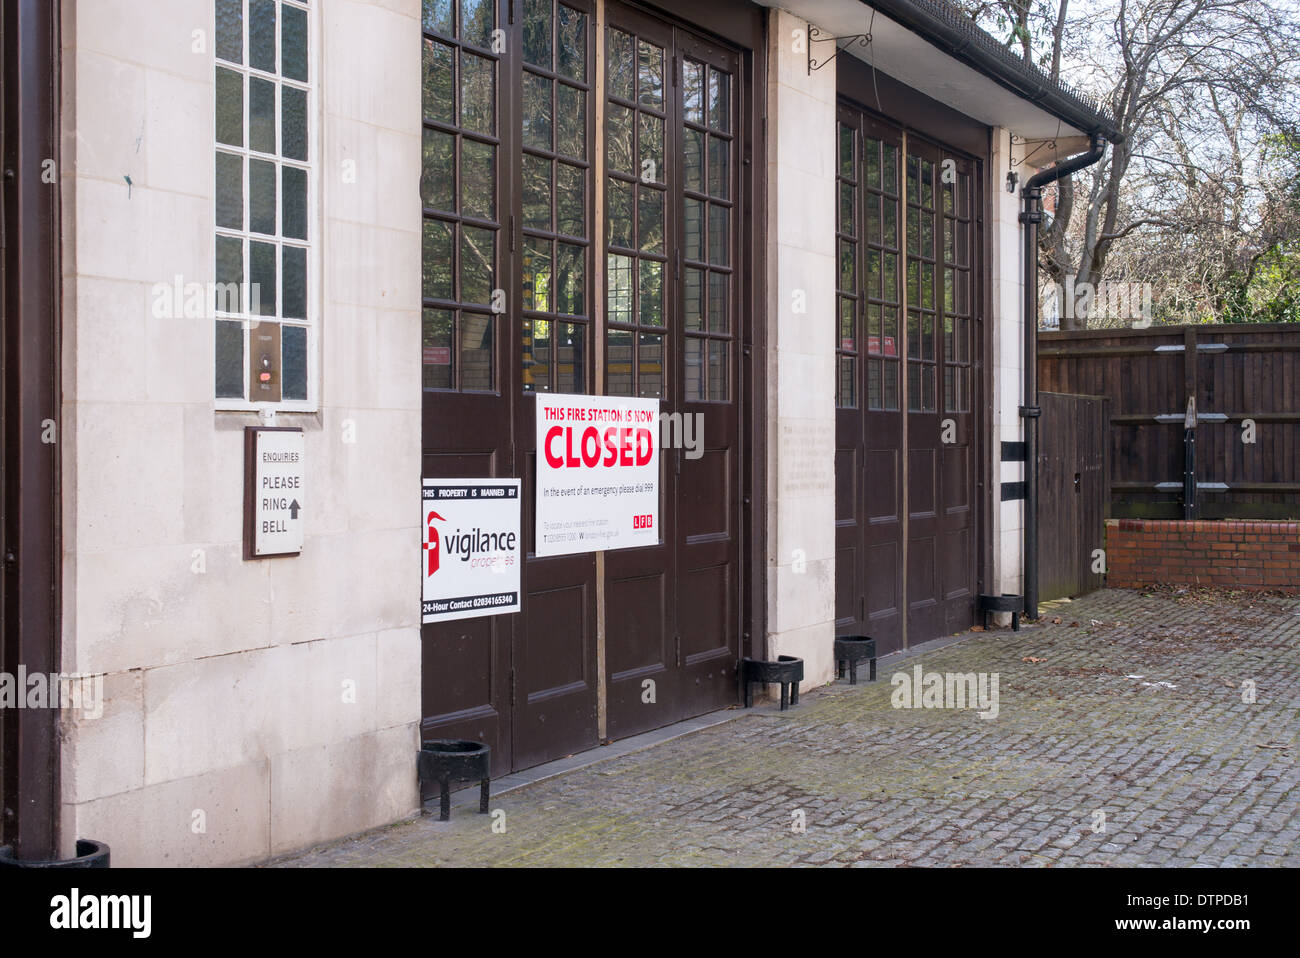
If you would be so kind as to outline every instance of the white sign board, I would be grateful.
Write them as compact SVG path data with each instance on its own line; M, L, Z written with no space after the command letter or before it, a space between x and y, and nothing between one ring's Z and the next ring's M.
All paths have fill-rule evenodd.
M658 400L538 393L536 421L537 460L535 554L545 556L618 549L647 545L658 542L659 469Z
M428 623L517 612L521 610L521 482L516 479L425 479L423 485L421 522L424 529L422 621Z
M253 438L252 507L252 554L257 557L300 553L304 542L305 478L305 441L303 431L296 429L255 429Z

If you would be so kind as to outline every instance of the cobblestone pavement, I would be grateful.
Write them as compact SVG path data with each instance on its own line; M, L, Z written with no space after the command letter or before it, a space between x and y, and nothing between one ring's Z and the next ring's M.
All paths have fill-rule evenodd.
M800 705L782 714L766 707L700 732L494 797L492 808L504 812L505 833L492 832L493 818L459 808L447 824L427 816L276 862L288 866L578 865L1162 865L1185 866L1300 865L1299 754L1300 600L1261 596L1111 590L1047 607L1038 627L982 633L917 658L886 666L874 685L840 683L803 695ZM920 663L926 673L998 673L999 713L985 720L973 710L892 708L890 676Z

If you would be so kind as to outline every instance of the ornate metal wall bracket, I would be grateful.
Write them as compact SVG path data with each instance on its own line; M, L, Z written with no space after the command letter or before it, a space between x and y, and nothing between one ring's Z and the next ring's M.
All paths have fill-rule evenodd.
M1047 149L1055 152L1058 147L1056 137L1044 140L1030 140L1012 132L1011 137L1011 146L1022 145L1037 144L1030 153L1018 160L1013 157L1010 161L1010 166L1014 168L1032 160L1040 151Z
M871 33L841 36L823 36L821 30L810 23L807 26L807 45L808 75L833 61L844 48L837 46L835 52L828 57L819 61L814 58L811 46L815 43L830 42L837 45L839 41L849 41L844 47L850 46L854 43L864 47L869 47L872 40Z

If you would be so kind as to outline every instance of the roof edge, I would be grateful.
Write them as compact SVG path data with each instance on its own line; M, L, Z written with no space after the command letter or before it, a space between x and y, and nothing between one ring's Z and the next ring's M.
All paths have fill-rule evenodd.
M1123 142L1125 137L1095 100L1051 78L1038 68L1011 53L990 35L950 6L936 0L859 0L865 5L871 7L938 46L955 59L987 76L1023 99L1036 105L1087 134L1100 136L1114 144Z

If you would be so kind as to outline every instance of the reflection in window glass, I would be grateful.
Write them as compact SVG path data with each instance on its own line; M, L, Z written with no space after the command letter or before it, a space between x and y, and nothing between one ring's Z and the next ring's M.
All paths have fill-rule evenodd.
M308 398L307 389L307 352L308 332L306 327L286 324L282 328L281 348L282 352L282 398L286 400L299 400L304 401ZM292 252L287 247L285 253Z
M491 391L494 385L492 365L494 317L490 314L462 311L459 322L459 336L460 388L469 391Z
M453 353L452 346L453 314L451 310L425 308L423 312L423 388L448 389L452 388Z
M547 392L551 390L550 367L550 335L551 321L525 318L522 323L522 353L521 366L523 389L527 391Z

